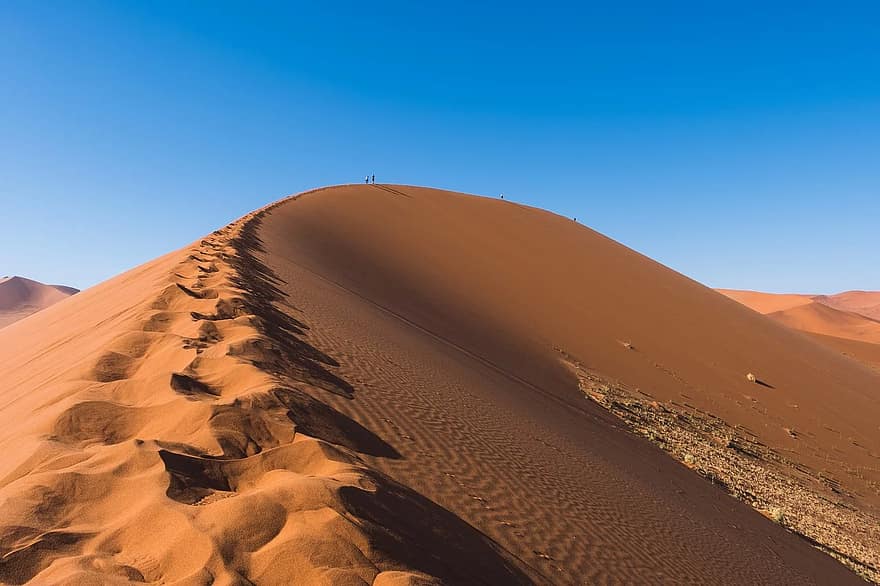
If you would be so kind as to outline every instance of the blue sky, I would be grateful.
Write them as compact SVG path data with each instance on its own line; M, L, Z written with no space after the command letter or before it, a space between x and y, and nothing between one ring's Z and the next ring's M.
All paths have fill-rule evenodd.
M636 2L611 4L419 3L44 2L10 2L0 10L0 272L85 287L181 246L255 208L287 194L322 185L353 182L374 170L379 181L418 184L506 197L575 217L592 227L710 286L805 292L879 289L880 211L880 5L874 2L774 3Z

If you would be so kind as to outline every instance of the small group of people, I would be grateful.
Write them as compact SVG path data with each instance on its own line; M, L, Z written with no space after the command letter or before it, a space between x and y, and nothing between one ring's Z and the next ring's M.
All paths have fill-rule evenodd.
M371 174L373 175L366 175L365 178L365 184L375 184L375 174Z

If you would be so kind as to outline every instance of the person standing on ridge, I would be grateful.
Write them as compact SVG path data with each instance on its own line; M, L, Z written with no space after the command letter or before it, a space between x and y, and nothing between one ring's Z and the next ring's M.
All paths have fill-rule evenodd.
M375 174L372 174L372 184L375 184Z
M365 178L365 184L369 184L370 180L370 179L369 175L366 175Z

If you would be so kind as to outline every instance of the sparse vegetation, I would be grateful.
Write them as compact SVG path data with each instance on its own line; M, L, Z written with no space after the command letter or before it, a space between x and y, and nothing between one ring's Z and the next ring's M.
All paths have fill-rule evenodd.
M804 477L806 470L770 448L740 427L732 427L720 419L690 406L671 402L660 402L642 390L631 390L620 384L613 384L572 361L585 397L597 403L626 422L634 432L644 437L705 478L775 522L804 537L820 550L835 558L869 581L880 584L880 520L854 507L846 501L850 495L822 470ZM785 429L791 437L798 437L794 429Z
M785 518L784 514L781 508L777 507L771 507L766 510L766 516L775 522L779 524L784 524Z

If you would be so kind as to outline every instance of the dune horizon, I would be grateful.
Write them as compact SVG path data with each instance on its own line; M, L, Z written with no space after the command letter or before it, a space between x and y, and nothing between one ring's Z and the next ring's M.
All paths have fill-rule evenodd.
M597 582L838 584L880 582L880 372L819 338L855 331L846 348L880 345L880 323L852 308L873 312L871 295L765 297L761 293L714 291L568 218L510 201L407 185L353 184L313 189L269 204L190 244L68 298L0 331L0 570L4 583L369 584L577 584Z
M880 370L880 321L874 318L879 315L877 309L880 305L880 292L870 291L847 291L831 295L817 294L780 294L741 290L717 289L723 294L762 314L794 330L804 332L815 340L835 351L858 360L874 369Z
M0 329L38 312L79 292L79 290L72 287L57 285L48 285L20 276L7 276L0 278Z

